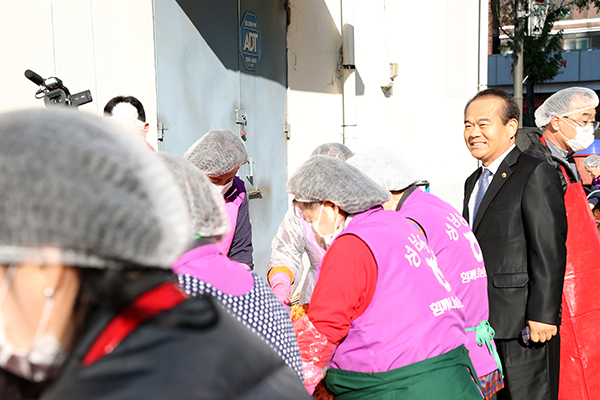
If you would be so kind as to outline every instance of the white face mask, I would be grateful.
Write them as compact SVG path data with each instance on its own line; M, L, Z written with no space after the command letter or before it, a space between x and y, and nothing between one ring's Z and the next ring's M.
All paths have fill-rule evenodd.
M232 186L233 184L233 180L232 180L224 185L214 185L219 189L221 190L221 194L224 195L227 193Z
M576 131L576 136L572 139L568 139L562 132L558 131L567 141L567 145L570 147L573 152L578 152L584 150L590 146L594 141L594 130L591 125L579 126L575 127L561 117L569 126L573 127Z
M53 293L48 296L31 348L27 350L19 349L10 343L6 335L6 324L0 311L0 367L14 374L30 381L37 382L46 381L55 377L67 356L59 340L53 335L45 332L48 325L54 302ZM10 266L0 289L0 304L1 306L8 292L15 266Z
M337 226L339 214L336 218L334 225L334 230L331 234L323 235L320 233L319 226L320 220L323 210L324 205L322 204L317 221L312 224L314 231L323 239L323 243L319 243L326 251L333 241L341 232L345 228L342 223L338 228Z

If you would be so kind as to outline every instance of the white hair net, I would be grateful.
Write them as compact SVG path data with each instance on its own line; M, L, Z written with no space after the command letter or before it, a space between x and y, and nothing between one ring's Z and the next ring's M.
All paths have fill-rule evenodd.
M600 164L600 156L596 155L590 155L584 159L583 164L584 167L595 167Z
M192 236L187 208L171 175L158 156L141 144L114 130L103 119L84 113L63 109L38 109L14 112L0 115L0 239L0 264L18 263L29 257L43 256L45 246L57 247L61 252L62 262L69 266L104 268L121 268L132 265L166 268L184 252Z
M286 186L288 193L294 195L296 201L305 202L311 202L330 201L349 214L361 212L383 203L390 198L390 193L379 186L364 174L354 167L339 159L333 157L321 155L316 155L309 158L289 179Z
M235 170L248 161L248 155L245 144L238 135L228 130L225 129L221 130L212 130L208 132L194 143L185 153L184 158L192 163L210 177L214 177L222 175Z
M404 189L420 180L419 176L400 156L393 152L380 148L375 148L359 153L347 160L347 163L354 166L382 187L389 191L399 191Z
M192 226L194 233L203 237L221 236L227 234L230 229L229 217L226 211L224 199L217 187L196 167L190 162L170 153L165 153L161 152L159 155L173 174L178 185L183 195L187 202L192 222Z
M596 93L591 89L580 87L572 87L558 91L547 99L535 112L535 121L537 126L540 127L547 125L554 116L563 117L572 114L580 112L584 110L597 107L599 103L599 99Z
M354 155L353 151L343 144L335 142L329 142L331 143L326 143L319 146L312 152L311 156L318 155L325 155L341 159L341 160L345 161Z

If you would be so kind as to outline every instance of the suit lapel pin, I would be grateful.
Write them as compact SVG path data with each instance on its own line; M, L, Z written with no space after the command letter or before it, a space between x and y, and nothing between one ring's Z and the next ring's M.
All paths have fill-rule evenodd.
M501 174L502 178L506 178L507 176L508 175L504 172Z

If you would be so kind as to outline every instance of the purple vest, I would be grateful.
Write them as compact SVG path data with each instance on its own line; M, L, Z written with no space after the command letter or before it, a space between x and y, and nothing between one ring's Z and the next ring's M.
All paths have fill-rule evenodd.
M385 372L443 354L466 343L463 305L450 288L439 268L435 257L414 226L398 213L377 208L356 215L341 235L352 234L358 237L368 245L378 266L377 284L374 296L367 310L351 324L349 333L336 350L331 364L333 368L366 373Z
M217 245L222 253L227 256L234 238L237 221L238 211L243 202L246 195L244 182L236 176L233 180L232 191L231 189L225 200L225 206L230 220L231 230L223 240L217 244Z
M464 306L465 321L468 328L474 327L484 320L488 320L489 310L487 288L487 277L482 252L476 239L466 220L452 206L435 196L417 189L408 196L398 212L403 216L413 219L421 225L425 231L430 248L434 251L440 266L453 291L460 300ZM489 374L498 368L486 345L481 346L477 345L475 331L471 331L466 333L468 338L466 345L474 366L479 377Z
M171 266L172 271L177 274L187 274L210 284L217 289L226 294L232 296L241 296L251 291L254 286L254 278L251 272L247 270L245 265L229 259L219 251L218 244L207 244L188 251L178 258Z

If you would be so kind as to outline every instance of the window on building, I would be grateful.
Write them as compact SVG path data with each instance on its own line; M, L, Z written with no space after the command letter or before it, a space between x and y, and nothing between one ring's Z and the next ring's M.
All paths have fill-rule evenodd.
M592 48L600 48L600 32L583 32L585 33L571 34L563 34L562 46L563 50L584 50Z
M592 32L590 35L590 48L600 48L600 32Z

